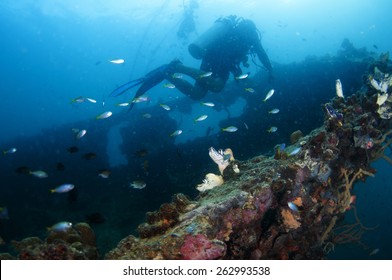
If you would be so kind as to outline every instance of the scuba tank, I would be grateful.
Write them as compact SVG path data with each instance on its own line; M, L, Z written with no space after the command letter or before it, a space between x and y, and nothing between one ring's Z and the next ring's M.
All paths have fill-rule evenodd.
M214 22L214 24L194 42L189 45L188 49L191 55L196 59L202 59L209 48L214 45L221 40L234 28L237 23L236 15L235 17L234 15L223 18L220 18Z

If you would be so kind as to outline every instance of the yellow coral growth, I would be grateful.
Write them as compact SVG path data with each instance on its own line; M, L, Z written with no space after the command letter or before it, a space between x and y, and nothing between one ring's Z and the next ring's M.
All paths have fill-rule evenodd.
M291 229L296 229L300 227L301 225L301 223L297 221L293 215L290 211L286 209L282 209L281 211L282 219L283 217L283 222L286 227L286 228Z

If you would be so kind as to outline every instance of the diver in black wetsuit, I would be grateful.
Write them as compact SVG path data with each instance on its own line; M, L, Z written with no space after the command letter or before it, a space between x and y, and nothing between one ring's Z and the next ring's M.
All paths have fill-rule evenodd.
M193 99L200 99L204 97L208 91L217 92L222 91L231 72L236 78L243 73L240 66L241 62L245 67L249 67L248 60L248 54L256 55L269 72L269 81L273 82L273 70L269 59L260 42L261 37L255 25L252 21L233 16L218 19L211 28L204 33L197 41L189 45L189 51L194 58L203 60L199 69L197 69L185 66L177 59L150 72L146 76L123 85L112 92L110 96L117 96L129 89L137 85L142 84L135 95L135 99L140 96L153 87L165 79L175 85L178 90ZM180 73L189 76L195 80L194 85L183 79L177 78L173 73ZM205 74L212 71L210 75Z

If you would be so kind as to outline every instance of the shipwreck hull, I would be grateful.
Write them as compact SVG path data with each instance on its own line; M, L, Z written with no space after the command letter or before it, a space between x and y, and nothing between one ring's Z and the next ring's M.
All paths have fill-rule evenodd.
M391 121L379 115L378 92L368 84L365 91L359 92L345 99L336 97L332 102L325 106L325 125L298 139L296 144L286 149L287 152L277 151L273 157L258 156L246 161L236 162L241 172L237 175L228 168L224 172L225 183L211 190L201 193L195 202L180 194L175 195L172 202L162 205L158 211L147 213L147 222L138 227L140 237L128 236L121 241L116 248L106 254L106 259L323 259L336 245L349 242L359 242L362 233L367 230L356 216L357 223L339 228L339 221L343 219L346 211L355 211L354 200L352 193L354 183L358 180L365 180L367 176L372 176L376 172L370 166L371 162L382 157L388 160L383 151L391 144ZM387 112L392 104L388 102L381 106L387 106Z

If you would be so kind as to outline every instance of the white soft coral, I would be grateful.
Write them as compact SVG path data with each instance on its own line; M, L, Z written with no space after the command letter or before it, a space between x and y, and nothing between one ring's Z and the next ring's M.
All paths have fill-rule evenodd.
M223 150L216 151L213 147L210 147L209 150L209 154L212 160L217 164L221 174L223 174L224 169L229 165L230 161L232 158L232 153L230 149L226 149L224 153ZM226 152L226 150L230 150L230 152Z
M224 182L222 176L213 174L214 173L208 173L203 180L203 183L198 185L197 186L197 190L201 191L199 192L205 192L203 191L209 190L217 186L219 186L223 184Z

